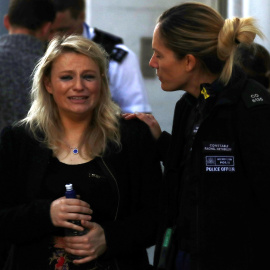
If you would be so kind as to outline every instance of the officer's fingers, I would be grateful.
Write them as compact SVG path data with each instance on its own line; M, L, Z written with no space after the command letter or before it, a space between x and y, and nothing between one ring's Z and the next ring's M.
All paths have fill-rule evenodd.
M122 117L126 120L134 119L137 118L136 114L132 113L126 113L122 114Z
M145 122L148 126L152 118L152 115L150 114L138 112L135 112L134 115L139 119L144 122Z
M136 113L137 118L144 122L148 125L151 132L153 136L156 140L160 137L161 133L161 129L159 124L155 118L152 114L138 113Z

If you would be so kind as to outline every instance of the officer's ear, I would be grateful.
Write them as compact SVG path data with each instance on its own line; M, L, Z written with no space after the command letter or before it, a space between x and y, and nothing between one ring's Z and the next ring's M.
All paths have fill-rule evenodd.
M189 72L191 71L196 67L197 61L196 57L191 54L187 54L185 57L185 63L186 71Z
M45 22L39 29L35 31L35 37L41 40L42 41L47 41L49 38L50 31L52 23L50 22Z
M79 20L82 22L84 22L86 17L85 15L85 11L81 11L81 12L78 17L78 21Z

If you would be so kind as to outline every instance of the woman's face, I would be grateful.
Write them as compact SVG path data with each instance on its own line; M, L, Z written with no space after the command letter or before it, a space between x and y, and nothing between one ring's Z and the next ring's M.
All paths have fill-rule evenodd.
M153 68L155 68L158 77L161 82L161 88L166 91L184 90L187 82L186 65L185 58L181 59L177 59L173 51L166 47L159 34L159 26L157 25L154 31L153 37L152 46L154 52L152 57L150 60L149 65Z
M90 58L84 55L72 52L66 52L56 58L52 66L50 78L45 78L44 83L47 90L50 94L52 94L59 111L61 117L73 117L91 120L92 113L98 102L100 96L101 86L101 77L98 65Z

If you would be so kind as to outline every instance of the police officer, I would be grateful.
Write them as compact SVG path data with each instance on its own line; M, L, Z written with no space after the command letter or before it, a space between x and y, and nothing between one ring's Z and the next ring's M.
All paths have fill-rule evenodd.
M199 3L184 3L167 10L160 16L154 32L152 45L154 52L149 65L156 69L163 91L185 90L186 92L176 104L173 125L172 136L159 132L157 144L165 164L164 183L160 214L160 229L155 256L155 266L161 270L240 270L263 269L269 264L269 220L270 210L269 206L270 176L270 95L262 85L247 77L243 70L233 65L235 50L239 44L252 44L256 35L263 36L252 18L236 18L224 20L214 9ZM137 114L137 117L149 124L152 130L155 123L153 117L146 114Z
M108 74L112 98L120 107L123 112L131 113L132 112L151 112L151 107L148 101L147 93L144 84L137 57L133 51L132 51L123 44L122 38L113 35L96 28L90 27L85 23L85 0L53 0L56 11L56 18L52 26L51 35L51 39L56 33L61 34L71 34L75 33L80 34L102 45L110 56L109 70L109 74Z

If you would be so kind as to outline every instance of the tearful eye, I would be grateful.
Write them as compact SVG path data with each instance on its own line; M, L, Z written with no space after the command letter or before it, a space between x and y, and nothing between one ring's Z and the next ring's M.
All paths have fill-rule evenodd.
M61 76L60 79L64 81L67 81L72 79L72 76L66 75L68 76Z
M93 75L88 74L90 75L85 75L82 77L86 80L91 80L95 79L95 76Z

